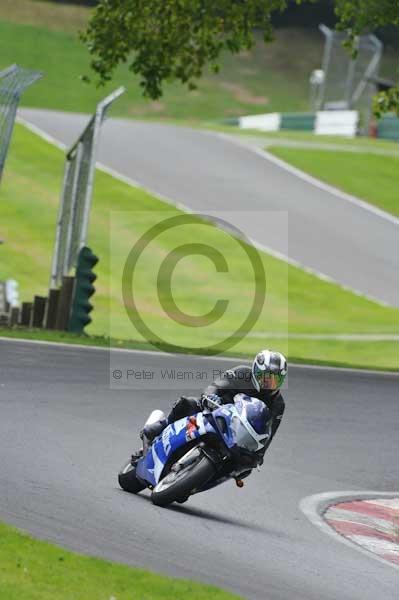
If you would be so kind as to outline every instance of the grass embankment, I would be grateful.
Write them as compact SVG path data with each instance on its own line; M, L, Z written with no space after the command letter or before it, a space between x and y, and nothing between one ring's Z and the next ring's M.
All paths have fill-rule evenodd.
M233 56L227 54L221 62L221 72L216 76L206 72L196 91L189 92L179 84L166 86L165 95L156 103L142 98L138 78L129 73L127 66L123 66L117 71L114 81L104 89L98 89L93 85L86 85L80 79L80 75L89 73L89 57L84 45L77 39L77 31L85 28L91 10L81 7L28 0L1 0L0 5L0 69L15 61L24 66L45 71L45 78L27 90L21 102L27 106L83 112L92 112L94 104L108 91L123 83L129 90L115 105L114 110L116 115L137 118L164 119L183 119L195 122L270 111L295 111L308 109L308 82L310 71L320 66L323 48L323 40L320 32L297 29L278 30L274 43L266 45L260 41L252 51ZM385 58L387 65L386 76L395 76L395 59L385 52Z
M211 586L157 575L141 569L132 568L100 559L79 555L45 542L36 540L26 534L0 523L0 597L4 600L72 600L157 600L173 599L183 600L189 597L195 600L239 600L237 596Z
M106 94L120 85L126 85L127 92L114 107L114 114L124 117L158 119L182 119L194 122L211 119L221 119L249 113L277 110L298 110L306 108L306 82L286 76L270 65L274 60L260 42L252 53L234 57L226 56L223 61L222 74L216 75L207 73L199 84L198 89L190 92L180 84L167 84L163 98L157 101L151 101L143 98L138 78L132 75L124 65L119 68L112 83L100 89L93 84L88 85L81 80L82 75L90 75L88 53L74 32L50 30L40 25L27 25L7 22L7 16L0 13L0 69L14 61L26 67L42 70L46 77L24 93L22 102L25 106L91 113L96 103ZM270 53L275 57L276 48L283 49L286 37L282 32L281 40Z
M303 148L299 151L294 148L276 146L268 148L270 152L294 166L342 190L365 200L394 215L399 216L399 196L398 192L399 176L399 155L382 155L367 151L368 146L366 144L363 151L349 153L345 151L313 149ZM390 146L385 145L381 146L375 145L375 149L387 150ZM374 148L370 145L370 149Z
M91 10L82 7L29 0L3 0L0 4L0 69L15 61L26 67L42 70L46 73L45 79L24 93L23 104L27 106L85 112L92 112L94 104L108 91L122 84L128 86L128 93L115 104L115 114L134 118L167 119L186 119L193 121L220 119L264 112L308 110L308 83L310 71L320 67L323 49L323 37L319 32L292 28L277 30L276 41L266 46L260 41L252 51L233 56L227 54L221 62L221 72L217 76L206 73L196 90L190 93L180 85L168 85L164 96L160 101L152 102L142 98L138 79L130 74L126 66L118 68L114 81L104 89L98 89L93 85L87 86L80 79L80 75L89 73L87 51L77 38L77 31L85 28ZM382 72L384 76L393 78L396 74L397 56L385 50Z
M347 353L355 351L357 362L348 362L347 354L342 352L344 344L340 341L329 340L332 345L331 354L333 358L329 359L329 354L318 357L313 349L318 349L319 345L314 346L305 340L303 344L303 350L308 352L309 356L290 356L290 364L301 364L341 368L346 368L350 367L360 369L389 372L395 372L399 371L397 358L398 350L398 342L366 342L367 350L364 354L365 358L360 358L364 342L347 341ZM84 334L80 335L67 332L51 331L20 327L11 329L0 327L0 338L4 338L36 341L47 343L75 345L108 349L113 348L120 350L127 350L154 351L154 349L166 352L170 350L167 345L135 340L111 338L107 336L89 335ZM254 355L247 352L241 352L233 350L223 353L224 356L250 362ZM392 360L377 361L373 359L373 352L392 352ZM271 346L282 349L283 338L270 340L266 336L263 340ZM195 349L189 349L185 354L196 355Z
M253 299L254 280L245 254L229 235L199 220L197 224L176 228L159 236L143 254L134 282L137 303L145 321L155 333L170 343L196 348L219 341L235 330L247 315ZM399 310L379 306L262 253L261 258L267 277L266 302L256 323L247 336L230 349L230 353L250 356L262 346L272 345L288 353L291 360L332 362L356 366L399 369L399 343L335 340L291 339L287 345L287 328L290 333L399 333ZM6 241L0 248L0 279L14 277L20 281L22 299L27 300L35 293L46 293L52 252L54 231L62 175L63 157L60 151L19 125L16 129L0 192L0 237ZM89 244L100 257L94 302L93 322L87 330L90 334L126 340L138 340L142 347L147 342L130 323L123 305L121 290L122 271L128 253L137 239L164 216L183 214L143 191L120 182L101 172L97 172ZM209 259L194 255L183 258L176 266L172 279L173 297L180 310L193 315L202 315L212 309L219 298L229 299L229 304L225 314L212 325L192 328L166 317L158 298L156 278L160 264L173 248L197 241L218 249L228 262L229 273L217 273ZM267 334L282 335L278 339Z

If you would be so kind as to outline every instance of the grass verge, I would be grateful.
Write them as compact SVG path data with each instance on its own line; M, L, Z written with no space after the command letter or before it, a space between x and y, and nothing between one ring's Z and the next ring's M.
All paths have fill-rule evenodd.
M319 135L310 132L289 130L271 131L267 132L254 129L241 129L236 126L216 124L209 123L208 127L222 132L244 137L255 137L260 140L265 139L265 146L275 142L284 145L285 142L292 142L304 147L308 145L317 149L321 145L333 145L334 149L345 148L355 151L373 153L385 152L394 155L399 154L399 143L396 141L377 138L365 137L360 137L351 138L343 136L325 135Z
M114 114L133 118L202 120L219 119L262 112L308 110L308 82L310 71L320 66L323 49L323 39L319 32L292 28L277 30L274 43L266 45L260 40L251 52L243 52L237 55L227 54L221 61L221 73L216 76L206 72L199 83L198 89L190 93L180 84L166 86L163 98L156 102L143 99L138 78L133 76L125 65L118 70L111 85L101 89L83 83L79 76L89 73L89 57L84 45L77 39L77 31L84 29L90 14L90 9L69 4L28 0L1 0L0 5L0 69L14 62L45 72L45 78L27 90L22 99L23 104L27 106L83 112L92 112L95 103L107 92L119 85L126 85L128 92L115 104ZM388 68L383 74L388 77L394 77L397 59L385 51L384 58Z
M198 89L190 93L181 85L166 85L164 97L155 103L142 98L138 78L133 76L125 65L118 69L112 84L103 89L97 89L94 84L88 86L81 81L80 76L88 73L89 56L84 46L77 38L77 32L84 29L90 14L91 9L69 4L28 0L1 0L0 5L0 69L15 61L26 67L42 70L47 74L44 79L28 90L23 97L23 104L40 108L48 108L81 112L91 112L96 101L112 88L122 84L127 86L128 91L114 107L115 114L134 118L179 119L201 120L206 119L220 119L261 112L307 110L309 73L320 66L323 48L323 39L319 32L292 28L277 30L274 43L266 45L260 40L251 52L243 52L237 55L226 54L221 61L221 72L216 76L206 72L200 82ZM394 76L396 65L396 57L383 53L387 64L386 77Z
M150 245L135 276L134 285L140 310L144 320L164 340L198 352L198 348L219 341L235 330L252 304L254 283L245 255L227 232L198 220L186 230L167 232ZM266 301L256 322L249 333L230 348L224 347L230 354L248 356L267 345L275 346L297 361L343 364L349 366L399 369L399 342L375 342L287 339L287 333L324 334L361 333L386 334L399 333L399 310L380 306L260 252L260 257L267 276ZM20 282L22 300L30 300L34 294L46 294L64 156L60 151L21 126L17 125L0 192L0 237L6 241L0 248L0 279L14 277ZM121 293L122 270L129 251L140 236L165 216L184 214L140 189L129 186L103 173L97 172L90 228L90 245L100 258L94 303L93 322L88 329L89 335L110 337L117 346L118 340L147 348L154 337L144 338L127 317ZM219 250L228 261L229 273L218 273L208 259L195 255L183 258L176 266L172 280L174 301L181 310L192 315L202 315L210 310L218 298L228 298L229 306L225 314L213 325L193 328L177 322L173 314L174 307L167 303L173 317L167 319L156 292L159 265L175 246L198 240ZM268 339L268 332L282 337ZM168 345L162 343L155 346L164 349Z
M0 596L5 600L98 600L163 600L171 598L182 600L189 597L195 600L239 600L237 596L212 586L161 576L141 569L133 568L101 559L79 555L43 541L36 540L24 533L4 524L0 523Z
M273 43L265 45L260 37L252 50L233 55L227 53L220 60L221 71L217 76L206 71L199 82L198 89L190 92L180 84L166 85L164 96L156 102L143 99L138 78L131 74L125 64L118 69L111 84L99 89L94 84L88 85L82 82L81 75L90 74L88 53L76 34L85 28L92 9L74 4L35 0L1 0L0 5L0 69L16 61L24 66L45 71L45 78L24 93L21 103L26 106L91 113L96 102L118 85L125 85L128 91L113 107L114 114L125 117L156 120L176 120L197 125L204 121L219 120L250 114L269 112L309 111L309 75L313 69L320 67L323 51L323 38L317 30L295 28L277 29ZM396 78L398 57L397 51L385 48L380 75L390 79Z
M398 193L399 175L399 156L379 155L367 152L366 147L364 151L351 153L334 150L306 149L302 147L300 151L294 148L272 146L268 150L276 156L284 160L288 163L342 190L365 200L394 215L399 217L399 197Z
M41 341L45 342L98 347L107 349L112 348L127 350L135 350L168 352L170 348L166 345L129 339L116 339L105 336L87 335L79 335L66 332L50 331L17 327L11 329L0 327L0 339L5 338ZM315 354L312 350L312 342L302 343L301 356L290 355L290 364L301 364L342 368L354 368L358 369L394 372L398 372L397 359L392 360L393 366L389 366L389 359L380 364L375 358L375 353L391 351L394 356L398 353L398 344L394 342L374 342L365 346L363 342L355 342L355 361L338 360L338 353L334 347L335 341L329 342L333 359L329 360L328 355L323 358L314 358ZM223 353L223 356L246 360L252 360L254 354L231 351ZM354 342L348 342L348 352L353 351ZM338 350L342 351L342 342L337 342ZM304 356L307 352L309 357Z
M221 119L250 113L281 109L288 110L304 109L306 105L306 79L287 77L274 66L276 48L284 49L286 34L281 33L281 40L272 49L266 48L260 41L252 53L235 56L226 55L222 60L222 69L219 75L205 73L196 90L190 92L181 84L167 84L162 98L156 102L143 98L139 78L131 73L125 64L117 69L112 83L100 88L82 81L82 75L91 75L88 51L78 39L76 33L65 28L61 31L47 25L14 23L9 21L7 15L2 14L0 8L0 69L16 62L26 67L44 71L45 77L25 92L21 102L25 106L91 113L98 101L117 86L124 84L128 91L118 100L113 109L114 115L132 118L164 120L188 120L197 122L208 119ZM306 44L306 36L304 35L301 43Z

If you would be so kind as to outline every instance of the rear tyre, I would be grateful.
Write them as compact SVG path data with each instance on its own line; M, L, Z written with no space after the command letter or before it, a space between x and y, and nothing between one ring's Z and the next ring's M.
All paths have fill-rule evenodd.
M197 460L178 471L171 470L155 487L152 492L151 499L154 504L159 506L166 507L175 501L181 503L187 500L189 496L207 483L215 475L215 468L208 456L200 455Z
M136 466L130 460L120 471L118 475L118 481L121 488L125 491L135 494L145 489L146 485L141 482L136 476Z

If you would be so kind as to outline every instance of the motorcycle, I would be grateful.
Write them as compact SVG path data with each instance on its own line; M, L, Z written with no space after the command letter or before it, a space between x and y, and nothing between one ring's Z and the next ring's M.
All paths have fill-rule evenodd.
M152 502L156 505L165 507L174 502L183 503L192 495L208 490L233 478L240 488L244 485L243 478L248 476L259 463L257 452L264 447L271 435L271 418L267 407L261 400L237 393L232 404L221 405L207 398L206 409L192 416L182 418L167 426L152 442L148 448L144 447L142 456L133 458L120 470L118 478L121 488L131 493L138 493L146 488L150 489ZM160 411L154 411L147 421L146 425L159 416Z

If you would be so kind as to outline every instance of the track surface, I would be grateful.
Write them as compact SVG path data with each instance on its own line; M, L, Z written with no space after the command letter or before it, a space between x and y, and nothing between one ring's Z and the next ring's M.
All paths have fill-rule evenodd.
M146 492L136 497L117 489L116 472L136 443L136 434L150 410L156 407L166 410L177 394L171 389L151 390L149 384L137 391L110 390L108 351L69 348L0 340L0 518L69 548L174 575L210 582L235 590L247 598L263 600L396 600L398 596L398 572L338 543L312 525L297 508L300 498L323 491L357 489L397 489L396 465L399 452L399 413L398 392L399 376L291 367L286 397L287 411L281 429L270 449L261 472L253 474L242 491L230 483L169 510L153 507ZM224 362L190 357L120 352L115 359L123 366L134 368L180 367L184 369L209 366L221 367Z
M229 215L228 220L238 227L250 238L344 284L395 306L399 306L399 255L397 251L399 226L302 180L246 147L213 133L168 125L143 123L131 120L109 119L103 127L99 157L100 161L152 190L202 213L209 211L246 211L245 215ZM23 117L64 143L71 144L83 128L88 116L60 112L24 109L21 113ZM288 211L289 236L287 249L286 235L277 227L268 226L267 214L259 217L259 211Z

